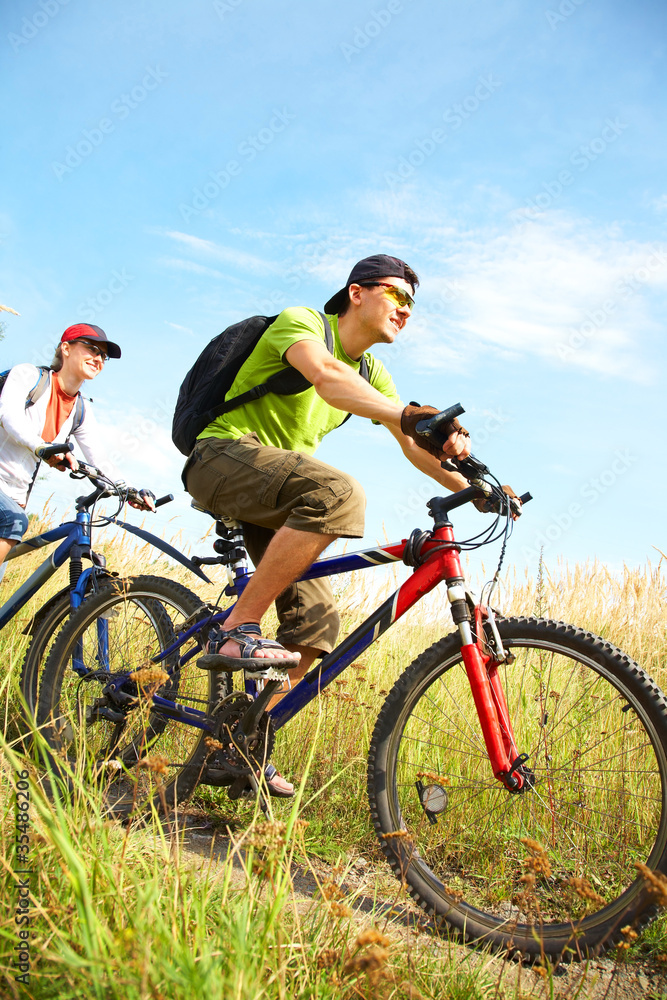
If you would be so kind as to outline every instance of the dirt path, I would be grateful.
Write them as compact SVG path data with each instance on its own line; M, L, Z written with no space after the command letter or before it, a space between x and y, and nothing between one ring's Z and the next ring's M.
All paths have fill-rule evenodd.
M320 888L324 882L337 882L345 894L345 902L353 911L353 919L362 926L374 925L391 936L433 951L459 966L483 967L487 979L498 985L497 998L568 998L585 1000L667 1000L667 967L652 963L620 963L612 958L601 959L586 965L559 966L551 983L534 970L449 942L438 933L434 925L410 899L406 901L388 868L379 868L367 858L359 855L351 859L343 879L333 866L312 855L307 865L293 864L291 873L294 904L298 912L305 914L321 900ZM191 814L188 818L183 840L183 861L210 877L211 869L224 864L232 849L231 837L212 829L206 814ZM234 870L233 881L240 890L245 883L246 875L239 853L233 858Z

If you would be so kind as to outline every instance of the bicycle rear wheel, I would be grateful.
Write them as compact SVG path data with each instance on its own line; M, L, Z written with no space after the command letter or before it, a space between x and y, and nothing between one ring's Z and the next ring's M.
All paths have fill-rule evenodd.
M184 621L203 605L196 595L175 582L147 576L127 580L114 580L85 602L63 628L46 663L39 700L38 721L51 752L51 766L72 778L72 773L99 785L107 812L120 818L154 809L164 812L185 801L196 785L209 751L205 744L205 731L170 717L169 710L155 707L153 695L207 713L219 687L216 675L198 669L194 659L177 671L175 654L156 667L151 658L171 645ZM120 697L110 698L102 693L114 676L131 672L140 672L138 677L120 685Z
M535 785L512 795L493 776L462 658L457 633L440 640L419 656L396 682L378 717L369 752L368 791L373 821L383 849L397 875L406 881L412 895L429 914L451 926L462 939L536 959L577 960L603 953L619 941L627 924L637 931L653 918L658 910L636 865L667 873L667 708L663 694L637 664L603 639L559 622L523 618L498 621L503 643L515 660L499 668L519 752L528 754Z

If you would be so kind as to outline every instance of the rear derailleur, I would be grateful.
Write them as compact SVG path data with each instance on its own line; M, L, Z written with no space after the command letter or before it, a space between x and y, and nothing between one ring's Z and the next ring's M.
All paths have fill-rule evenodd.
M103 720L117 725L125 722L129 711L136 707L139 701L137 685L124 674L111 675L106 671L95 671L86 675L82 680L86 682L97 681L103 684L101 696L95 699L91 704L86 706L85 715L86 725L91 725L98 721Z

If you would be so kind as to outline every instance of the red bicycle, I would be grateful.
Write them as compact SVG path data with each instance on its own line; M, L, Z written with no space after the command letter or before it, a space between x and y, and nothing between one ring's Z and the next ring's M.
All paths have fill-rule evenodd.
M390 865L425 911L469 941L535 958L575 960L600 954L653 919L658 909L651 887L667 875L667 706L662 692L638 665L606 640L565 623L528 617L506 618L492 610L492 599L517 507L482 463L472 458L457 465L471 484L461 492L427 503L435 525L397 544L318 560L303 577L316 578L401 560L415 569L411 576L271 710L267 707L280 682L245 680L245 690L232 691L231 676L203 671L196 666L212 626L224 621L231 609L207 605L177 583L152 577L113 581L87 600L62 630L46 665L38 718L58 766L85 756L111 814L123 817L185 801L199 782L225 786L234 798L250 785L262 797L255 774L269 760L277 732L314 699L405 612L443 581L456 629L423 652L396 681L379 714L370 743L368 793L373 823ZM250 580L240 526L217 522L216 557L194 560L197 564L219 562L229 566L228 596L238 595ZM466 588L459 552L503 539L498 570L478 603ZM476 538L457 543L450 517L455 508L481 497L497 518ZM161 668L146 704L136 687L143 667L151 663ZM461 409L453 408L426 420L420 430L432 437ZM159 777L143 764L148 753L163 756ZM97 620L106 622L104 649L100 645Z

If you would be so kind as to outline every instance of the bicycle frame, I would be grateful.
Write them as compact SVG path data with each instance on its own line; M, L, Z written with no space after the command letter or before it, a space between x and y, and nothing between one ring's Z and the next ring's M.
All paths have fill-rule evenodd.
M19 557L63 538L62 543L31 575L0 609L0 630L4 627L60 567L68 560L77 545L87 549L90 544L90 515L86 512L78 512L75 521L66 522L54 528L19 543L11 549L4 562ZM70 598L73 609L79 607L84 598L87 582L94 569L90 567L83 572L70 592Z
M513 792L520 791L526 781L518 766L527 758L521 757L515 743L506 701L498 673L498 662L485 650L483 619L487 612L480 605L475 606L466 591L458 547L446 511L465 502L463 490L455 500L442 501L442 511L435 509L436 523L432 536L423 544L420 555L421 562L409 579L315 667L310 670L296 687L287 693L269 713L277 730L286 724L327 687L367 648L424 596L444 580L454 620L460 634L462 655L494 776ZM317 561L302 575L301 580L313 579L402 560L408 541ZM153 705L167 717L213 732L214 724L205 713L153 695ZM156 663L164 661L201 630L202 622L192 626L169 647L153 659ZM240 595L252 576L244 565L236 574L234 589ZM207 618L207 625L223 622L230 612L231 608ZM194 656L198 650L191 651L178 659L177 670Z

